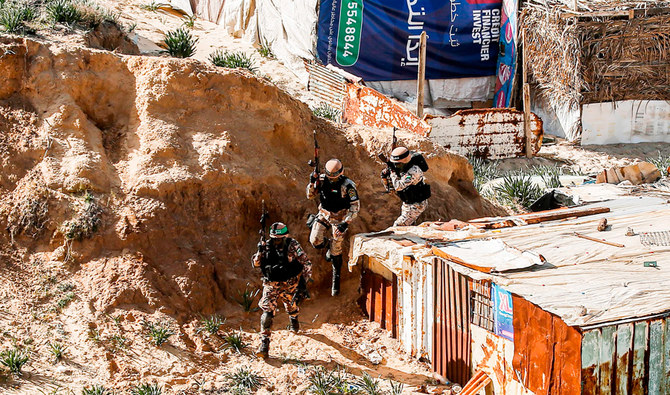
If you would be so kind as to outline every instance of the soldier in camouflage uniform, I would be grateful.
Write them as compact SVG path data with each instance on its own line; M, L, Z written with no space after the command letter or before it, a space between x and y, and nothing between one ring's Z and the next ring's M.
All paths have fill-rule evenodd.
M258 305L263 311L261 322L262 342L256 354L264 358L268 358L272 322L278 302L282 302L290 318L290 329L296 333L299 329L298 313L299 309L295 299L296 291L301 275L308 281L311 277L311 263L298 242L288 236L288 228L284 223L276 222L270 227L270 242L259 242L258 251L252 258L253 266L261 269L263 276L263 293Z
M409 226L413 224L420 215L427 207L429 198L431 194L429 185L424 182L424 174L420 167L411 162L412 154L406 147L396 147L391 154L391 166L382 171L382 178L389 178L397 196L402 200L401 214L394 223L394 226Z
M360 203L355 183L343 174L344 170L342 163L337 159L330 159L325 166L325 174L312 173L306 191L308 199L313 199L318 195L320 204L317 216L311 227L310 242L314 248L321 249L328 245L326 233L332 231L332 238L329 249L326 254L326 260L331 261L333 273L331 295L335 296L339 294L340 286L340 275L342 263L342 246L347 229L352 220L357 216L360 209Z

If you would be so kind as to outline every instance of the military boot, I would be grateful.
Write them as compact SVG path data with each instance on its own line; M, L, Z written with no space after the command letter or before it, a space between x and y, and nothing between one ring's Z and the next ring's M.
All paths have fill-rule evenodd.
M298 317L290 317L290 330L295 333L298 333L300 328L299 327L299 322Z
M264 312L261 316L261 321L260 319L261 327L262 339L261 344L259 348L256 353L257 356L264 358L268 358L269 354L269 349L271 329L273 318L273 313L269 312Z
M339 295L340 289L340 275L342 263L342 255L333 255L332 258L332 266L333 272L332 277L332 281L331 296L335 296Z
M269 352L270 338L268 337L263 336L261 343L256 353L257 356L266 359L269 357Z

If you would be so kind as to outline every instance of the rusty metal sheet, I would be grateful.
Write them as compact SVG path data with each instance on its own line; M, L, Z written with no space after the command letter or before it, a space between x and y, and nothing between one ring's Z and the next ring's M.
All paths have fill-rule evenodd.
M390 127L396 127L408 130L423 136L427 135L430 131L431 127L427 122L417 117L410 111L406 109L399 104L373 89L356 84L347 84L347 90L344 108L343 120L348 123L379 128Z
M616 356L615 387L615 393L624 395L628 395L628 388L630 372L630 364L633 342L632 344L633 324L624 324L618 326L617 331Z
M370 321L378 322L381 328L389 330L394 338L397 337L398 325L398 316L397 312L398 306L397 283L397 278L394 274L391 280L386 279L383 275L376 273L371 270L370 265L366 263L362 271L361 282L362 296L359 300L359 304Z
M634 325L633 346L633 356L631 378L632 381L630 393L636 395L644 395L646 386L645 379L645 356L648 345L648 322L639 322Z
M670 332L668 328L668 318L663 317L630 323L615 324L607 327L602 327L584 332L582 343L582 394L668 394L668 381L670 377Z
M514 346L513 369L524 387L538 395L545 394L565 395L579 393L581 385L582 361L582 337L578 330L565 324L560 318L541 309L527 300L513 294L513 306ZM599 351L597 351L592 357L598 359Z
M471 376L470 360L471 356L470 327L470 300L468 278L461 274L456 272L443 259L436 259L434 265L434 275L436 288L434 337L433 346L433 370L450 380L462 384L467 383Z
M463 155L470 155L488 159L498 159L525 156L525 147L526 141L524 127L524 113L513 109L499 109L482 109L462 110L449 117L427 117L427 121L431 126L430 138L437 143L451 150ZM531 143L533 155L540 150L543 134L543 126L542 121L536 114L531 114Z
M664 378L664 338L664 319L650 322L649 331L649 361L648 388L649 394L661 394L661 384Z

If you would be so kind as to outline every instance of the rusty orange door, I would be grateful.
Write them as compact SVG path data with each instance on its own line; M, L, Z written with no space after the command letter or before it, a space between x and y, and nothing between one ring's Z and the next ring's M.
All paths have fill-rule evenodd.
M469 311L470 313L468 278L454 271L444 260L436 258L434 266L435 282L435 317L433 343L433 370L451 381L464 385L471 378L470 359L471 352Z

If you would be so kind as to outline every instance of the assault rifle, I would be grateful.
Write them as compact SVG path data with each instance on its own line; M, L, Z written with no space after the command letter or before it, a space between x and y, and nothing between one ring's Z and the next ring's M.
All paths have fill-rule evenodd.
M266 223L268 215L268 213L266 209L265 202L266 201L262 200L262 215L261 213L260 223L261 227L259 231L260 238L259 245L259 252L262 252L262 247L260 246L263 246L267 244L266 237Z
M315 179L314 183L315 185L316 186L320 172L319 155L319 150L320 148L318 144L316 130L313 130L314 150L314 159L308 161L308 165L314 168L313 174Z
M390 179L390 173L392 170L390 161L387 156L381 153L377 156L382 162L386 164L385 173L386 171L387 176L382 175L382 181L385 187L386 193L390 193L393 189ZM391 153L396 148L397 144L396 131L396 127L393 127L392 143L391 148ZM389 155L390 158L390 152Z

